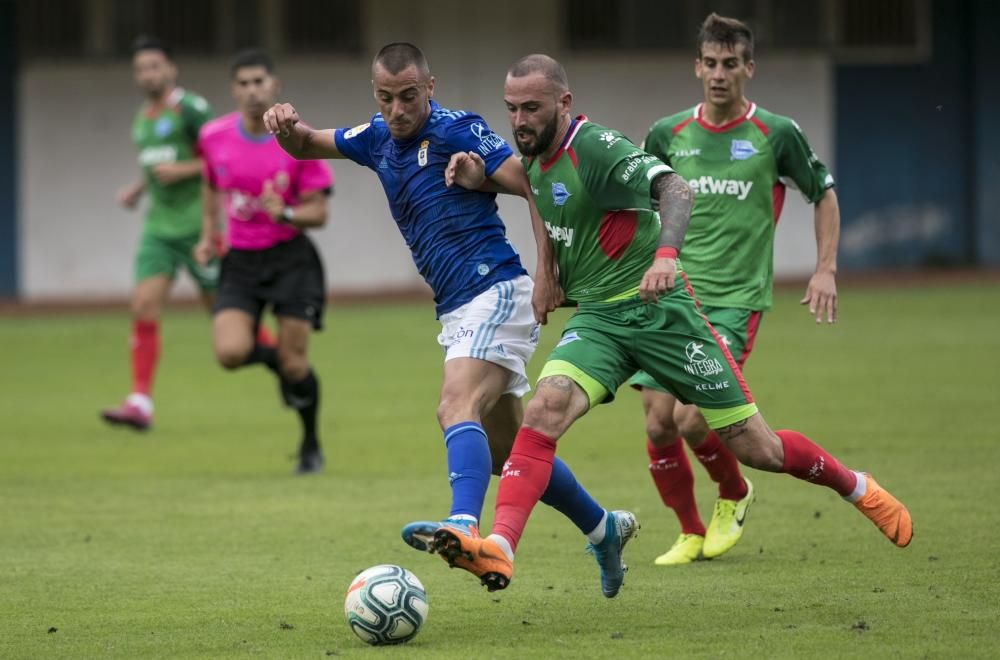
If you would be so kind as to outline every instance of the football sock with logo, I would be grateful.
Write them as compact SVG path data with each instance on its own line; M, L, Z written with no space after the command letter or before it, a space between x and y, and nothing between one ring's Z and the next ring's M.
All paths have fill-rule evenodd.
M263 364L273 373L278 374L279 370L277 358L277 349L272 345L267 345L259 342L254 345L243 364L243 366L247 366L255 364Z
M784 451L782 471L803 480L829 487L844 497L850 496L856 489L858 478L857 473L847 469L827 452L800 433L790 430L779 430L775 432L781 440Z
M560 512L568 518L586 535L592 533L599 525L603 518L605 511L578 482L569 467L560 458L554 458L552 465L552 472L546 489L542 494L540 500Z
M320 396L319 382L311 368L306 377L297 382L290 382L282 377L282 391L285 403L296 410L299 414L303 429L302 452L318 450L319 444L316 427Z
M509 542L512 553L516 547L532 510L546 489L550 479L557 441L531 428L522 426L517 435L509 458L502 473L496 499L496 512L492 531Z
M723 445L715 431L710 431L700 446L691 449L698 460L705 468L713 481L719 484L719 497L723 499L739 500L746 496L748 489L740 471L739 464L734 455Z
M647 452L650 460L649 470L664 505L673 510L677 516L681 526L681 533L704 536L706 531L698 511L693 489L694 478L688 458L684 449L684 441L678 436L673 443L658 447L647 441Z
M132 331L130 339L131 367L132 371L132 392L148 396L150 395L155 370L159 355L160 346L158 330L158 321L152 320L134 320L132 324Z
M492 461L486 432L479 423L472 421L463 421L448 427L444 432L450 485L452 493L450 516L464 515L473 517L477 522L480 517L492 470Z

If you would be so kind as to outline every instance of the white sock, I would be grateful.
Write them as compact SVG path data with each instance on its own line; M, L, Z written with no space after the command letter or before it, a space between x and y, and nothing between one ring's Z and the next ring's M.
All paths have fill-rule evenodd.
M513 561L514 557L514 553L508 540L505 538L497 534L490 534L487 538L493 541L504 553L509 560Z
M863 473L854 471L856 478L856 485L853 491L848 495L843 498L852 503L856 502L866 494L867 482Z
M604 514L596 527L586 534L589 541L595 545L600 544L604 539L606 535L606 525L608 518L608 513L605 509Z
M140 409L144 414L151 415L153 411L153 404L151 398L147 395L136 392L127 395L126 402Z
M473 525L478 525L478 521L477 518L469 514L457 514L453 515L449 515L447 520L458 521L469 521Z

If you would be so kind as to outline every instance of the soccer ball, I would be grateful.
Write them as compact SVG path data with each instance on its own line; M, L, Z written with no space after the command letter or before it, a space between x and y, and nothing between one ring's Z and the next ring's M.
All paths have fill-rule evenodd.
M345 602L345 614L349 625L354 633L364 641L372 645L398 644L408 642L416 635L428 614L427 596L422 583L415 575L400 566L384 564L369 568L356 576L349 587Z

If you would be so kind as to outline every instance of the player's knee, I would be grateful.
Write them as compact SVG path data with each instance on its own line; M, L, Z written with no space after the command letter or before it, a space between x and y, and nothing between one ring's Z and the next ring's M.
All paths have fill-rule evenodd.
M132 300L131 307L131 311L134 318L138 320L149 321L158 319L161 311L159 302L148 297L141 296L137 296Z
M215 348L216 359L221 366L228 370L233 370L239 368L245 364L249 354L249 348L239 346L235 344L217 344Z
M571 400L571 394L551 388L544 388L539 387L535 395L527 405L524 417L524 425L529 426L549 435L560 435L568 425L569 421Z
M659 411L651 410L646 415L645 423L647 436L651 444L658 447L668 445L672 443L677 439L679 431L678 427L671 416L662 414Z
M277 353L279 371L283 378L292 382L299 382L307 376L309 371L309 365L305 354L298 351L284 350L279 346Z
M446 387L442 391L436 413L440 428L445 429L457 423L468 420L479 419L480 415L468 393L459 392Z

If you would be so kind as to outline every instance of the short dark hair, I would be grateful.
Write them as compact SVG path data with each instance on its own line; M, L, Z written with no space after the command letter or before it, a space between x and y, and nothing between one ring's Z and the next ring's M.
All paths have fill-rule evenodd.
M744 61L749 61L753 59L754 39L752 31L745 23L733 18L723 17L713 12L706 18L701 27L697 37L698 55L700 59L702 47L705 43L717 43L736 51L736 45L741 42L744 46Z
M524 77L536 73L540 73L560 90L569 90L568 78L564 68L556 59L544 54L531 54L521 58L508 69L507 75L516 78Z
M372 67L378 64L394 75L415 64L419 72L425 76L429 76L430 72L428 62L422 51L416 46L407 42L394 42L383 47L373 59Z
M234 57L231 62L230 69L231 75L234 79L239 69L249 67L263 67L270 75L274 70L274 62L270 55L264 50L255 48L240 50Z
M145 34L136 37L133 41L130 47L130 56L134 57L137 53L148 50L159 51L169 60L173 61L173 53L171 47L158 37Z

